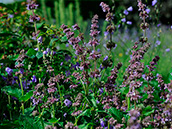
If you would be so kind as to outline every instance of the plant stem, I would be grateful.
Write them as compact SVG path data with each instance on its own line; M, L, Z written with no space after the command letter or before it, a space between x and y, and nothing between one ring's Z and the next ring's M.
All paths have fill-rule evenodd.
M128 96L127 99L128 110L129 112L130 106L130 98Z
M35 33L37 34L37 31L36 22L34 22ZM40 49L38 41L37 42L38 51L40 51ZM37 37L36 38L37 40Z
M63 105L62 101L63 99L60 88L59 83L57 83L58 88L60 96L61 106Z
M110 129L110 123L108 121L108 129Z
M11 108L9 111L10 116L10 120L12 120ZM10 107L10 95L8 95L8 99L9 105Z
M22 81L21 77L19 77L20 84L22 92L22 96L24 96L24 92L23 88ZM22 107L21 105L23 115L24 113L24 103L22 101L21 103Z
M43 113L44 109L43 110L41 114L41 110L39 106L38 108L39 112L41 116L40 115L41 122L43 129L44 129L44 125L42 117L42 113Z

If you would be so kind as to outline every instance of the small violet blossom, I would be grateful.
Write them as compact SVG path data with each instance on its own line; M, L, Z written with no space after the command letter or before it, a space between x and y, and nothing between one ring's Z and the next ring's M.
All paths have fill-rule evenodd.
M126 10L131 11L133 11L133 7L131 6Z
M152 2L152 6L154 6L157 2L157 0L153 0Z
M126 22L126 18L124 18L120 20L123 22Z
M157 46L161 44L161 41L157 40L156 43L155 47L156 46Z
M35 75L33 75L32 80L32 82L36 83L37 81L37 79Z
M8 66L5 70L10 76L13 71L11 68L10 68Z
M126 10L125 9L123 13L126 15L128 15L130 13Z
M68 107L72 105L72 102L70 100L66 99L64 100L64 104Z
M148 7L145 11L149 14L150 13L150 9Z
M43 53L45 56L48 52L47 51L43 51Z
M108 59L108 56L104 56L106 57L102 60L104 61Z
M169 52L170 50L170 48L168 48L164 51Z
M129 25L132 25L132 22L131 21L127 21L128 26Z
M33 49L36 51L38 51L38 48Z
M38 43L42 43L43 39L43 37L41 36L37 39Z

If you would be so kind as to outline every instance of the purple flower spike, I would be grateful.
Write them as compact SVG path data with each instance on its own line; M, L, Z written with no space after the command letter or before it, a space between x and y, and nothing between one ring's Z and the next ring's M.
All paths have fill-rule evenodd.
M110 10L109 5L108 5L103 2L101 2L100 5L102 8L103 12L109 12Z
M130 13L126 10L125 9L123 13L126 15L128 15Z
M33 0L31 3L30 1L27 5L27 10L30 10L37 9L38 5L39 4L36 4Z
M131 11L133 11L133 7L131 6L126 10Z
M8 67L4 70L10 75L11 75L13 71L11 68Z
M157 0L153 0L152 2L152 6L154 6L157 2Z
M64 100L64 104L68 107L72 105L72 102L70 100L66 99Z

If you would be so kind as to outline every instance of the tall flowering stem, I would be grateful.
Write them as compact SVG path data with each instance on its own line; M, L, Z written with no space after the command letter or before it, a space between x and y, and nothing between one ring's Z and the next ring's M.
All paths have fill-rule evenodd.
M40 40L39 38L38 40L37 34L38 36L38 31L36 26L36 22L40 20L40 17L34 13L34 10L37 9L38 5L36 4L34 0L28 0L27 9L27 10L31 10L32 11L32 15L30 15L29 22L30 22L34 23L35 33L32 34L36 36L33 37L37 40L37 47L39 52L40 50L40 45L39 45L42 41L41 42L42 39L42 37L38 37L41 38Z
M142 41L142 46L146 41L147 43L148 38L147 40L146 34L146 30L149 26L149 25L146 21L147 17L148 19L148 14L146 10L146 5L142 3L142 0L138 0L138 5L140 13L139 15L142 20L142 24L141 22L140 27L143 31L143 37L140 38L141 43Z
M109 24L106 29L106 31L109 35L110 33L110 38L108 43L106 45L107 49L111 50L111 49L116 47L116 45L112 40L112 35L115 30L115 26L112 20L114 19L114 15L113 14L110 10L109 5L105 4L107 3L101 2L100 5L102 8L103 12L107 12L106 17L106 21L110 23Z

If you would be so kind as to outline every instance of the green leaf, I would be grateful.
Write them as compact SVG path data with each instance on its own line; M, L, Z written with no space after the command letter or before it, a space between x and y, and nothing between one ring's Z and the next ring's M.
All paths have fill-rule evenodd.
M1 89L1 90L7 93L7 94L17 98L18 99L22 96L22 92L21 89L16 88L11 86L6 86Z
M154 113L155 110L154 110L147 112L143 112L143 115L148 116L153 113Z
M123 87L119 89L121 93L121 94L125 94L126 95L129 91L129 87Z
M110 108L109 111L113 117L115 117L120 123L122 121L123 113L118 110L115 108Z
M60 119L59 117L59 119L53 118L47 121L49 121L49 122L54 124L58 122Z
M33 95L33 90L32 90L28 92L23 96L18 100L25 102L29 100Z
M36 27L37 29L41 28L44 24L46 22L42 22L40 23L36 23Z
M84 124L78 126L79 128L80 129L88 129L88 125Z
M168 80L171 81L172 79L172 68L169 73Z
M39 51L39 52L36 53L36 56L39 60L42 56L43 58L43 53Z
M90 117L91 115L91 109L86 109L86 110L82 112L78 117L77 115L77 118L81 116L86 116Z
M34 58L36 54L36 51L32 48L31 48L27 51L26 55L31 58Z
M66 42L68 40L67 37L68 36L64 36L61 38L61 42Z
M11 32L2 32L4 33L0 33L0 37L15 36L18 37L21 37L15 33Z
M94 94L90 94L91 98L92 99L90 99L94 107L97 107L96 99L94 98Z
M59 38L55 38L50 41L50 46L52 46L55 40L56 42L58 39Z
M144 110L152 110L152 108L149 104Z
M16 128L20 128L19 121L20 120L17 120L13 121L3 121L0 125L0 129L10 129L16 127Z

